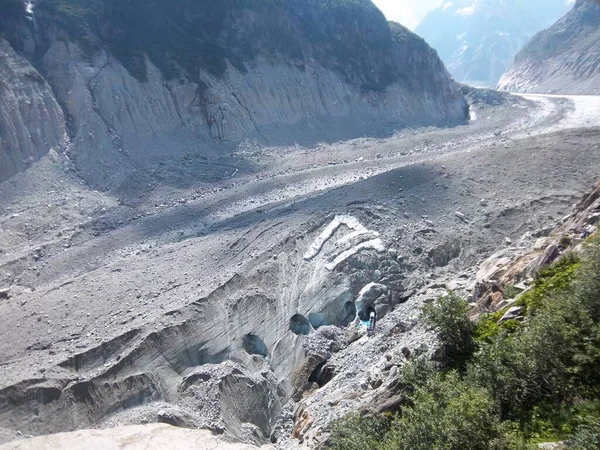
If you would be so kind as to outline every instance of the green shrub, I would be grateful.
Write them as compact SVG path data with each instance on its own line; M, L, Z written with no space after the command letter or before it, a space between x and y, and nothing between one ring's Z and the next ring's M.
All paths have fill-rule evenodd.
M473 333L474 338L477 343L481 343L485 342L490 343L499 333L503 332L507 334L513 333L519 329L522 324L518 320L511 319L500 322L500 320L503 316L508 308L494 313L482 315L475 323Z
M521 292L521 290L517 288L512 284L509 284L505 286L504 291L504 298L507 299L513 299L517 297Z
M380 449L390 425L390 420L384 417L365 417L358 414L351 414L340 420L333 422L331 427L332 435L330 442L330 448L334 450L376 450Z
M537 405L532 412L530 422L525 425L525 432L533 442L549 442L567 439L574 434L578 428L600 423L600 400L589 400L571 405L559 405L548 403Z
M368 418L355 415L350 415L332 425L331 448L335 450L521 450L528 449L517 427L507 422L501 423L496 404L485 388L473 386L462 380L456 371L445 374L435 374L428 378L426 374L420 380L411 396L413 406L404 408L401 414L390 420L386 418ZM426 366L417 363L413 365L411 370Z
M574 434L567 444L567 449L578 450L596 450L600 449L600 420L593 424L587 424L579 426Z
M440 374L429 381L426 386L417 389L413 397L414 406L404 409L401 416L395 420L388 435L384 449L413 450L471 449L476 450L489 450L491 442L499 437L499 417L496 412L495 403L486 390L476 386L471 386L462 381L454 371L443 378Z
M478 342L491 342L492 338L493 338L499 334L501 330L500 324L498 322L502 316L502 312L495 312L497 313L485 314L478 318L477 322L475 324L473 333L474 339Z
M581 267L581 262L575 254L569 253L548 267L543 269L536 275L534 287L520 296L515 304L526 308L526 313L533 314L541 306L543 301L549 297L558 295L569 287L575 278L577 270Z
M422 309L422 317L423 321L428 328L436 333L440 343L442 354L440 359L443 365L448 368L456 368L463 369L466 362L470 357L475 348L473 334L474 325L468 316L470 308L466 301L452 293L444 297L442 297L431 303L425 305Z
M403 366L400 372L399 381L407 393L412 392L418 388L426 386L430 379L436 375L438 371L436 366L425 356L421 356L412 359Z

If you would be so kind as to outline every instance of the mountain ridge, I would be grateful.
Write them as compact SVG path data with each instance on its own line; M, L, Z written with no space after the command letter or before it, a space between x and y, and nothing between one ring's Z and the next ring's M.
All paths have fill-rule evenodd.
M600 94L600 52L597 44L600 37L600 2L578 0L571 11L549 28L537 34L517 55L513 66L506 71L499 83L499 89L521 92L577 94Z
M190 145L205 156L215 155L247 138L271 145L317 142L364 136L388 134L403 126L464 124L467 118L466 101L432 48L401 25L389 24L370 0L310 2L272 0L256 2L230 0L216 4L183 0L167 4L159 1L123 3L110 0L36 0L31 16L15 19L14 14L2 13L0 26L7 41L47 81L66 118L64 127L69 133L69 154L85 180L103 189L121 185L132 171L147 170L166 158L179 158L191 151ZM171 145L167 151L156 143L163 139ZM4 145L3 154L16 153L15 148Z
M438 50L442 59L455 79L460 82L474 85L495 86L503 73L509 67L518 51L534 34L552 23L568 10L565 0L522 2L511 0L479 0L474 2L469 0L462 0L453 2L447 2L441 7L430 12L414 31L424 37L432 46Z

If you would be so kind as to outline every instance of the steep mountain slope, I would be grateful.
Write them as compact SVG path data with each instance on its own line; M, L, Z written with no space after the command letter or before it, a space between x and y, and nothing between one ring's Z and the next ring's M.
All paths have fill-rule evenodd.
M453 76L458 81L474 85L494 86L513 61L514 56L530 37L559 18L568 8L565 0L540 1L496 0L460 0L453 2L448 2L428 15L416 29L416 33L425 38L427 42L435 48Z
M32 161L37 159L51 148L61 148L65 134L65 123L62 111L53 94L49 85L27 61L17 55L7 42L0 39L0 119L0 180L4 180L14 173L24 169Z
M454 124L466 121L466 103L434 51L422 40L399 25L387 23L381 12L368 0L326 0L203 1L179 0L170 3L161 0L121 2L114 0L36 0L26 18L17 0L3 0L0 10L0 28L9 43L50 85L56 103L60 104L67 119L53 126L53 135L61 136L68 122L69 153L85 181L106 189L126 181L129 173L153 167L167 159L180 159L186 156L218 157L238 141L249 138L272 144L330 140L370 134L385 134L403 125ZM10 96L36 82L9 76L4 89ZM19 121L19 133L27 135L40 124L37 119ZM16 147L2 134L2 157L16 154ZM48 151L54 139L30 152L33 159ZM3 118L2 131L16 118ZM36 103L41 94L32 94ZM18 57L11 54L6 63Z
M517 56L514 64L503 76L499 84L500 89L522 92L585 94L600 94L600 4L596 2L578 0L573 9L550 28L539 33L529 42Z

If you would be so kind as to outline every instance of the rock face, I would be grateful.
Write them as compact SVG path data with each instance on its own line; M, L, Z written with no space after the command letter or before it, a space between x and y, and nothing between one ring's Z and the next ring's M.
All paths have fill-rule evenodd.
M15 49L34 66L53 89L46 101L60 104L68 121L71 141L69 153L83 177L97 187L113 187L133 171L153 166L166 158L179 158L193 151L214 157L230 144L248 138L271 144L285 144L355 137L367 134L385 134L405 125L454 124L466 121L466 103L434 51L422 40L398 24L389 23L370 0L336 1L226 1L222 2L178 0L174 2L122 2L103 0L92 3L76 0L36 0L29 18L0 11L0 29ZM3 91L29 92L37 86L48 88L44 81L8 76ZM44 133L61 137L65 124L56 110ZM47 138L30 150L22 150L33 156L45 153L57 141ZM36 117L24 117L23 126L33 137L41 122ZM0 125L5 140L11 123L20 119L11 114ZM20 165L5 173L4 178L21 169Z
M4 39L0 38L0 106L0 175L0 182L17 172L24 170L28 165L53 148L59 150L63 148L65 136L65 122L62 110L56 100L49 85L38 72L23 58L15 53L13 49Z
M512 63L514 57L522 46L537 32L550 25L568 10L568 5L564 0L545 1L541 0L522 2L518 0L460 0L452 2L445 2L443 6L429 13L415 31L437 50L448 69L457 81L477 86L495 86L504 72Z
M517 56L514 64L503 76L499 83L499 89L522 92L576 94L600 94L600 49L598 45L600 38L600 3L590 1L578 0L572 10L552 26L536 35Z

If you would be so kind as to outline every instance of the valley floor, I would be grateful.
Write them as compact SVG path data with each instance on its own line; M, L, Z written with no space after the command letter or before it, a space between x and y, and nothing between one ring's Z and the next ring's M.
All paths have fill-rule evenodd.
M282 296L295 271L292 255L305 253L315 237L336 214L354 216L368 229L379 233L388 248L404 258L402 285L406 294L434 292L446 281L472 275L478 263L509 241L556 224L600 174L600 96L557 97L524 95L494 106L481 102L474 104L471 124L451 129L402 130L388 139L362 139L310 148L263 148L246 146L235 155L243 169L232 168L221 182L183 188L169 187L169 182L134 199L93 191L80 181L64 157L51 154L27 171L0 185L0 352L0 427L29 434L66 431L50 417L37 414L33 402L26 403L17 414L9 406L14 399L25 397L28 386L55 381L60 389L68 383L94 378L102 370L113 370L111 376L141 372L157 363L151 358L135 360L138 366L125 370L115 357L142 345L141 334L164 336L184 319L199 321L193 309L223 285L234 296L252 297L258 286L270 299ZM360 404L360 398L348 398L337 408L335 391L348 393L370 368L355 359L360 354L373 359L382 357L382 338L354 342L331 359L337 363L336 380L312 395L323 404L313 411L314 420L322 425ZM97 411L89 403L66 428L105 426L139 421L123 411ZM382 333L392 330L399 319L409 317L423 296L416 295L382 322ZM275 261L288 280L280 276L235 284L235 280ZM69 360L92 349L104 354L73 369ZM174 387L167 384L158 397L168 403ZM290 432L291 411L286 424L280 424L282 435ZM297 442L280 438L281 447L297 446ZM406 337L418 346L419 333ZM188 363L182 375L193 369Z

